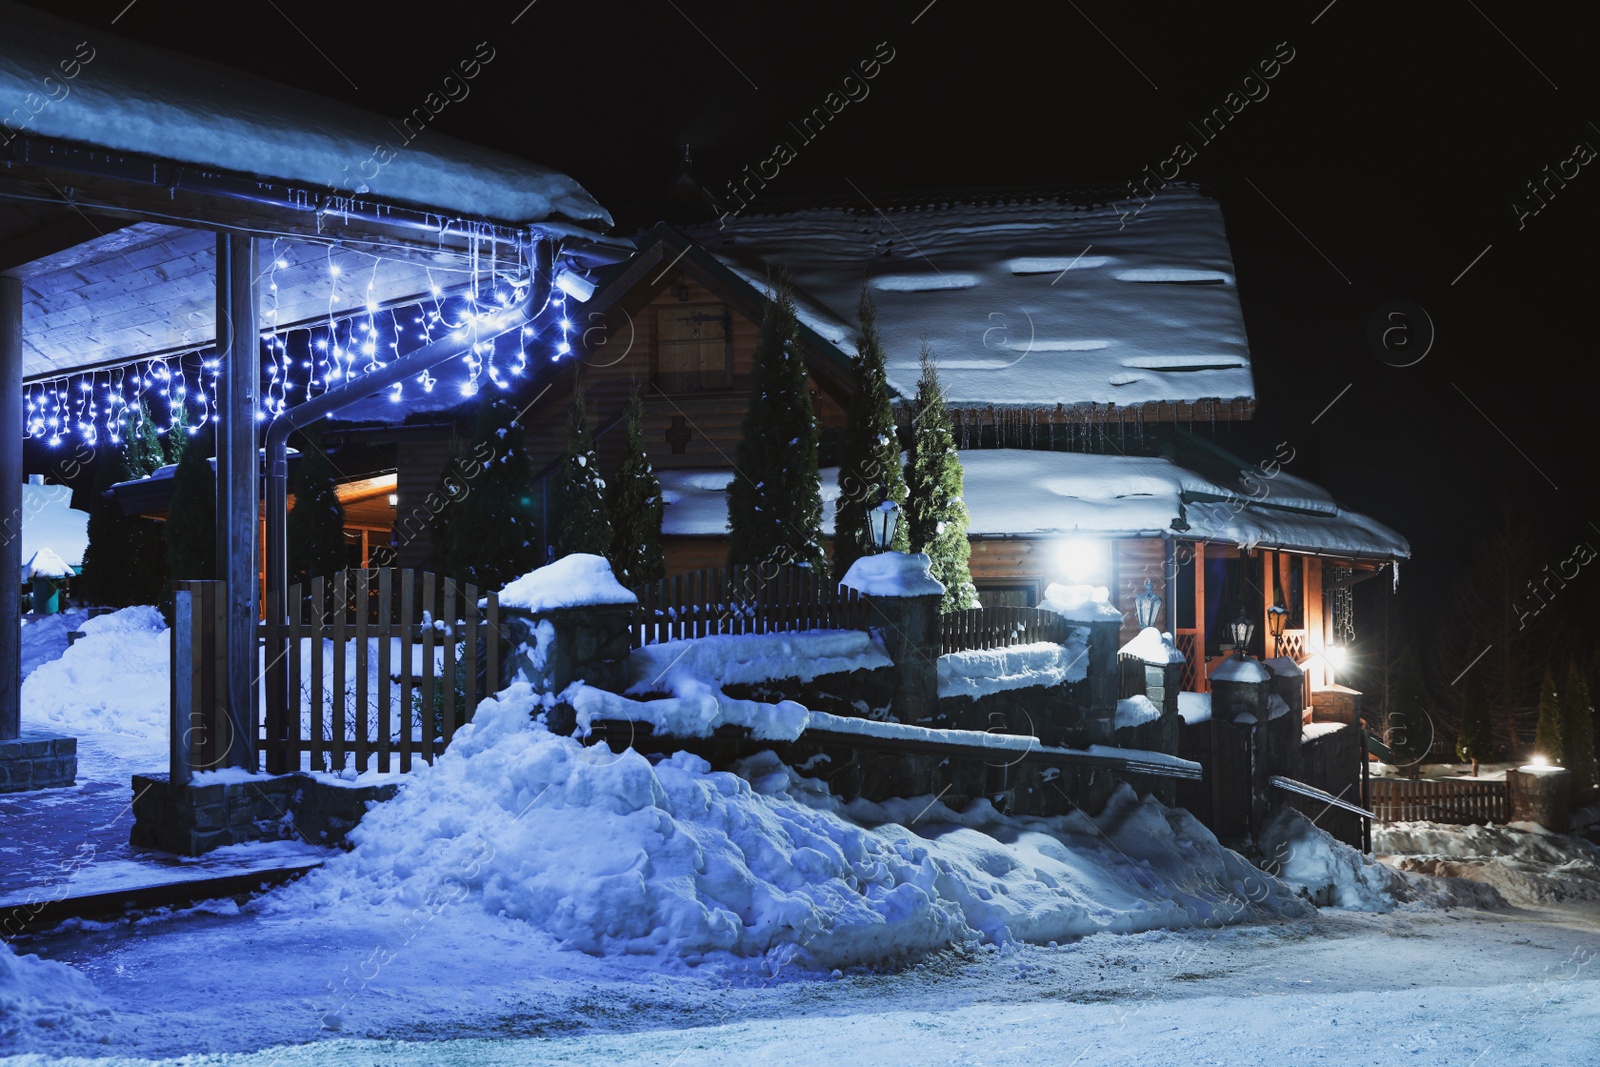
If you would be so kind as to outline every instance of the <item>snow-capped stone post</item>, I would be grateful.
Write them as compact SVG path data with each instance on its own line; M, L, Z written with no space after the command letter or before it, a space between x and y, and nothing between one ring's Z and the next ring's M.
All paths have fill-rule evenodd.
M500 592L500 606L514 652L506 659L502 684L509 684L520 676L540 690L557 694L578 679L598 688L620 689L625 682L631 628L638 601L634 594L617 582L608 561L602 556L576 552L514 580Z
M1164 718L1178 715L1178 694L1181 690L1183 668L1186 662L1184 655L1176 646L1170 633L1163 633L1152 627L1146 627L1130 641L1119 649L1119 656L1132 656L1143 664L1145 696L1160 709Z
M1073 623L1086 626L1089 631L1087 647L1087 676L1089 703L1084 725L1087 743L1110 744L1114 738L1120 674L1118 657L1123 613L1109 601L1108 589L1099 586L1050 584L1039 607L1054 611Z
M1534 763L1506 771L1506 777L1511 821L1532 822L1556 833L1564 833L1569 826L1572 789L1572 775L1566 768L1542 763Z
M926 553L885 552L856 559L839 584L855 590L867 599L870 627L878 633L900 678L891 703L891 712L900 722L912 722L929 714L938 701L938 665L940 650L939 613L945 587L931 575L931 560Z

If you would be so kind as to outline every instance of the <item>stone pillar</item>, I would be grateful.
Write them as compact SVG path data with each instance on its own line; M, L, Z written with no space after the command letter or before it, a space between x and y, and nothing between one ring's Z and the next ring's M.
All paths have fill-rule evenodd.
M502 685L509 685L520 676L542 691L558 693L577 680L598 688L619 691L627 685L627 664L630 648L630 624L636 607L625 603L543 609L535 612L502 608L504 623L511 637L513 650L505 662Z
M1084 725L1087 744L1112 744L1115 734L1115 716L1119 691L1120 671L1118 652L1120 645L1120 619L1097 618L1089 623L1087 678L1089 699L1089 706Z
M889 708L896 720L907 724L932 717L938 700L938 662L940 651L939 622L941 593L909 596L876 595L867 597L869 625L882 641L900 677Z
M1507 771L1506 777L1511 820L1533 822L1554 832L1561 833L1566 831L1569 823L1572 779L1570 772L1562 768L1528 766Z
M0 276L0 740L17 739L20 733L21 541L22 524L23 438L22 411L22 284L19 278Z

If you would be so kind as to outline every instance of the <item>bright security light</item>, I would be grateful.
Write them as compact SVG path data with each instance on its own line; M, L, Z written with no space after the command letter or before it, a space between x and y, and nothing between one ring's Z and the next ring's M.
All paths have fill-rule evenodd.
M1074 539L1063 544L1061 548L1061 562L1064 572L1071 581L1077 584L1083 584L1098 571L1101 560L1101 549L1098 542L1082 539Z
M1344 646L1336 645L1330 645L1325 652L1325 657L1331 666L1337 669L1342 669L1347 661L1347 650Z

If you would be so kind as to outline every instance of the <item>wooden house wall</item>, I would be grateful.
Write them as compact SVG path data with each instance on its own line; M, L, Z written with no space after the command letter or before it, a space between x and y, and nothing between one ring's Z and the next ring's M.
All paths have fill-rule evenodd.
M398 499L395 522L396 567L428 568L432 551L429 529L430 510L428 499L437 489L446 466L461 448L460 439L448 429L432 428L399 433L396 492Z

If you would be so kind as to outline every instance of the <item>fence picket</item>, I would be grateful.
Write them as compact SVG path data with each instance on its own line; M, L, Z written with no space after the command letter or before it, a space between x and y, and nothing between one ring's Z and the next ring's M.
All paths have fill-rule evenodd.
M378 771L384 773L390 772L393 741L391 692L392 625L391 621L393 568L381 568L378 573L378 609L376 630L378 661L376 676L377 688L375 707L377 722L376 750Z
M412 629L415 622L415 573L408 568L401 571L400 618L400 671L399 710L400 728L399 751L399 770L408 773L411 769L413 746L412 706L415 681L414 647Z
M357 774L363 773L367 768L367 760L370 744L370 713L369 709L370 669L370 658L368 614L369 571L363 569L355 572L355 590L352 601L354 615L355 649L354 671L355 715L356 719L354 753L354 764Z
M490 592L487 597L486 651L487 655L486 678L486 691L483 695L484 699L500 691L500 613L497 593Z
M442 744L447 747L452 738L456 726L457 706L455 681L457 673L456 645L459 631L456 602L458 588L455 579L446 577L443 586L443 602L440 616L444 624L440 678L442 689Z
M288 739L297 742L301 740L301 721L297 711L301 705L303 678L302 642L304 634L303 621L305 606L301 584L297 583L289 587L286 606L288 622L287 656L285 706L283 710ZM287 766L291 770L300 770L299 745L295 744L285 749ZM320 727L320 714L313 714L311 721L313 727L312 740L316 740ZM319 765L313 761L310 766L315 768ZM320 708L314 704L313 709Z
M472 584L466 584L464 592L463 612L464 618L464 654L465 698L461 713L464 721L470 721L481 697L478 691L478 645L480 638L480 618L477 603L477 587Z
M435 590L435 574L423 572L421 588L422 638L422 671L421 726L419 742L419 753L426 762L432 763L435 739L438 732L434 724L435 706L436 669L434 655L437 632L434 625L438 620Z

